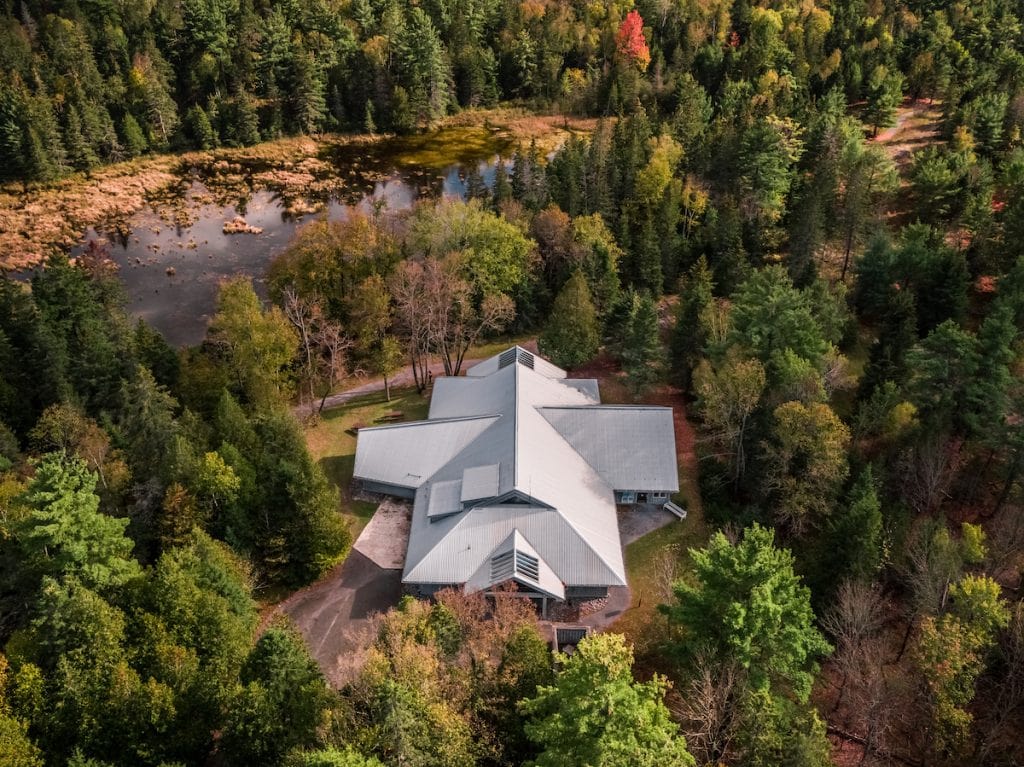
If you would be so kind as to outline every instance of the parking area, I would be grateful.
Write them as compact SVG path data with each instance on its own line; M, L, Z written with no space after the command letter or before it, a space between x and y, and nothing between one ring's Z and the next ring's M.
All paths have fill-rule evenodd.
M339 687L350 681L362 666L366 652L375 639L377 631L376 616L397 604L402 594L401 573L408 537L411 510L407 504L386 498L363 531L346 560L324 579L293 595L281 605L281 610L288 615L303 635L313 656L330 682Z

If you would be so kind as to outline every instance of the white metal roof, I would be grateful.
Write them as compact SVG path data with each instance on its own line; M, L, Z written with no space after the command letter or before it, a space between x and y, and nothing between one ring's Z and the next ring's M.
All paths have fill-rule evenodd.
M499 475L500 465L496 463L466 468L463 472L460 499L463 503L493 498L498 495L499 485Z
M510 535L491 552L490 556L466 582L465 587L466 593L489 589L511 580L528 589L559 599L565 599L565 586L551 568L518 530L514 530Z
M616 408L614 417L562 416L567 411L601 411L596 382L567 380L565 372L517 346L473 367L464 378L441 378L436 381L428 421L359 431L355 477L417 488L403 580L408 583L470 583L492 558L496 549L510 539L526 541L562 585L625 585L625 574L612 489L670 489L666 466L676 467L671 409L665 408ZM634 439L644 439L643 430L650 429L649 445L637 459ZM588 427L596 430L600 450L586 449ZM610 434L615 427L624 429L625 446L616 445ZM452 512L457 487L462 510ZM647 457L657 465L652 470L643 465ZM616 460L624 463L613 471L608 466ZM628 412L638 417L638 423L629 423ZM655 485L647 486L648 478L659 479Z
M615 489L652 490L674 492L679 490L674 427L671 408L644 406L604 406L590 407L543 407L540 412L599 475Z
M457 513L463 510L461 495L462 482L458 480L451 480L431 483L427 489L427 517L433 520L449 514Z
M354 475L362 479L415 488L428 479L466 446L487 429L497 418L456 418L424 421L378 427L359 429Z

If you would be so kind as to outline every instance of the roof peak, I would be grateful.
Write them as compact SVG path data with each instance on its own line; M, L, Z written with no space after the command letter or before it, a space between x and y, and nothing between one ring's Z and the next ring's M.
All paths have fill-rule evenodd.
M550 379L565 379L568 375L566 371L556 366L535 352L516 344L478 363L467 370L466 375L472 377L483 377L491 375L503 369L513 365L517 367L528 368Z

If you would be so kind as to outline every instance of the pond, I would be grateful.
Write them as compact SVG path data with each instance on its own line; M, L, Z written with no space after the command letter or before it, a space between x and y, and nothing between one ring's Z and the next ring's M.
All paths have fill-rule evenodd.
M106 239L127 293L127 310L156 328L174 347L202 342L220 283L225 277L251 276L258 292L265 297L264 275L270 263L287 245L299 227L318 216L342 220L353 208L402 211L424 196L465 197L465 173L475 167L490 187L500 155L507 157L513 152L508 141L496 139L482 128L452 128L414 137L330 147L311 168L287 169L218 166L182 169L180 185L118 225L117 232L88 230L73 255L80 253L89 239ZM242 232L227 235L224 225L237 219ZM281 176L292 173L285 183L276 183Z

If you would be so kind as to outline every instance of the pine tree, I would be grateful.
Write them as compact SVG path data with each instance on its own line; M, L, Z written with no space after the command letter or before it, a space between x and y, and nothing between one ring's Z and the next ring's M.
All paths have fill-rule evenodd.
M121 124L121 137L125 147L130 157L136 157L145 152L147 148L145 137L142 130L137 121L130 112L126 112Z
M660 342L657 309L654 301L649 295L634 292L629 299L628 318L624 334L621 340L620 353L623 368L630 386L634 392L639 393L645 390L660 376L662 350Z
M903 76L898 72L889 72L885 66L880 64L871 73L868 84L867 99L863 121L872 128L872 135L877 135L878 129L894 124L896 112L902 98Z
M66 148L69 161L74 168L87 172L98 164L99 160L82 131L82 126L79 114L74 106L70 105L66 108L64 132L64 144Z
M322 127L327 111L325 95L325 84L323 74L313 55L300 46L295 49L291 62L291 88L288 99L289 103L291 123L297 131L307 134L317 133Z
M377 129L376 123L374 117L374 109L372 100L367 99L364 112L363 129L365 132L372 135L376 133Z
M245 89L239 88L232 101L232 116L230 120L231 132L236 143L246 146L260 142L259 118L251 95Z
M599 325L596 312L586 280L581 271L576 271L565 284L555 300L548 324L538 341L540 353L549 358L557 365L570 369L578 367L595 355L599 346Z
M532 719L526 726L527 735L540 746L541 753L532 763L539 767L567 767L584 764L608 767L632 767L662 765L677 767L692 767L696 764L662 700L669 683L659 675L647 682L636 682L632 675L633 654L622 635L602 633L583 639L572 656L559 655L560 671L553 686L538 687L535 696L520 704L520 709Z
M499 209L502 204L514 198L514 190L509 181L508 173L505 160L499 156L495 166L495 176L493 189L494 206Z
M872 583L882 565L885 544L881 506L872 467L868 465L860 474L848 492L845 501L833 515L826 533L821 539L814 557L814 586L816 601L821 604L827 604L841 582L849 579Z
M33 565L42 574L61 578L73 577L89 588L107 588L119 586L141 574L138 564L131 556L133 544L124 534L129 520L107 516L99 512L99 498L95 492L97 478L81 459L69 457L62 453L50 453L40 462L26 496L31 512L26 524L24 542Z
M200 149L213 149L217 143L217 138L207 114L199 105L193 105L187 112L185 118L185 128L194 147Z
M480 200L485 200L489 197L490 193L480 172L475 164L471 164L469 168L466 172L465 180L466 186L466 199L471 200L475 199Z
M675 584L676 604L662 607L670 622L685 628L687 642L677 650L683 656L703 650L718 662L735 662L749 675L752 688L767 691L775 689L793 694L798 700L807 701L813 684L817 657L832 650L815 625L809 592L795 572L793 555L786 549L776 547L774 532L755 524L744 531L741 540L732 543L722 532L715 533L706 548L690 551L695 567L695 579Z
M702 316L713 303L714 281L706 257L701 256L684 277L680 280L679 295L671 344L673 370L685 391L689 391L691 384L693 371L700 359L707 341L706 332L702 322Z

